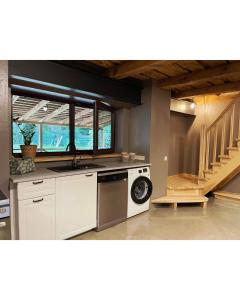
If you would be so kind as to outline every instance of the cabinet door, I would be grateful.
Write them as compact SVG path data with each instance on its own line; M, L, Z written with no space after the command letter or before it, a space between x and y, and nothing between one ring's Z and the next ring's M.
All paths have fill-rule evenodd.
M96 219L97 197L97 173L90 173L88 174L84 174L71 176L61 177L56 179L56 235L57 239L65 239L84 232L96 227Z
M47 196L39 197L26 200L19 201L19 238L26 240L40 240L55 239L55 195L49 195Z

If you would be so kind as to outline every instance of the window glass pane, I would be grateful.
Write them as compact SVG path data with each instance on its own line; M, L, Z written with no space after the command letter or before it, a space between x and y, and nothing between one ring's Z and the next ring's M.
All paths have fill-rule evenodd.
M23 137L20 132L17 122L21 128L25 128L29 123L36 124L35 133L33 137L32 144L37 146L37 152L53 152L66 151L66 148L70 141L69 126L69 104L53 101L41 100L33 98L13 96L12 101L13 125L13 152L16 153L20 152L20 145L24 143Z
M76 106L75 107L75 141L76 149L79 150L93 150L93 130L94 132L93 120L94 110L91 108L87 108Z
M112 132L111 117L111 112L109 111L99 110L98 115L98 149L111 149L112 144L111 137Z

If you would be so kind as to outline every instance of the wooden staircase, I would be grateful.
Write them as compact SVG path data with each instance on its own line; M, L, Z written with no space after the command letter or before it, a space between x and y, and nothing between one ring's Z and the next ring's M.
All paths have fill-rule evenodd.
M187 174L180 174L168 177L167 195L151 201L154 203L182 203L195 202L206 203L202 206L206 207L207 197L204 196L211 191L215 191L229 181L240 172L240 101L234 100L220 115L208 128L204 125L202 126L200 136L200 144L199 171L198 176Z

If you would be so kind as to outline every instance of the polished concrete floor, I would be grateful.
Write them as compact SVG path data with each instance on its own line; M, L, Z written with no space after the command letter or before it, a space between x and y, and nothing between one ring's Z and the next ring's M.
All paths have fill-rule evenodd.
M153 208L149 211L133 217L122 223L100 232L90 231L84 234L74 237L75 240L160 240L211 240L240 239L240 203L233 201L226 201L214 199L210 199L207 209L202 208L198 205L187 205L179 206L177 210L174 210L168 206L161 206Z

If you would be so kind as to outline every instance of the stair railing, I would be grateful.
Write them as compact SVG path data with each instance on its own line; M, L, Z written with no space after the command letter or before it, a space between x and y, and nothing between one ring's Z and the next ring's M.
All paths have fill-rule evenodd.
M200 144L199 167L199 179L205 179L205 174L209 171L211 167L219 163L219 158L224 158L227 149L231 149L235 144L235 140L240 139L240 110L236 111L237 103L238 99L234 99L226 108L212 124L207 128L205 124L201 127L200 136ZM236 119L239 122L235 122Z

